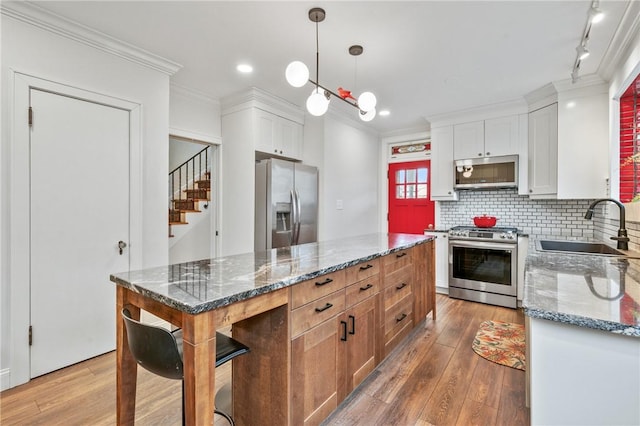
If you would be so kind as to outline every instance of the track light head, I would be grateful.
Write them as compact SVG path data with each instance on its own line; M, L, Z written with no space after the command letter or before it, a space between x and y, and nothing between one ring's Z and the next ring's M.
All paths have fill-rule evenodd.
M578 58L579 60L583 60L587 58L590 54L589 50L583 45L581 43L576 49L578 53Z

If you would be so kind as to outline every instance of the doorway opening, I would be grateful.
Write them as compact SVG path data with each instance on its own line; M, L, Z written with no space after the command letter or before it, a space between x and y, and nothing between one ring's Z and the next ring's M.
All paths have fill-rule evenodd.
M216 242L217 180L217 145L207 142L173 135L169 136L169 180L168 187L169 223L169 263L171 264L215 257L216 253Z

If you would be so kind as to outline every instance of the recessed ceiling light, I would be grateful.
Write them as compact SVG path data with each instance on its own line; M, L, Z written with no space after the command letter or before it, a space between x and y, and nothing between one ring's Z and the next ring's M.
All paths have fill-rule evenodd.
M245 64L239 64L236 69L241 73L250 73L253 71L253 67L251 65Z
M386 110L381 110L379 113L380 116L388 116L390 115L390 111L385 109Z
M566 107L569 108L574 108L576 106L576 102L574 101L569 101L568 103L567 101Z

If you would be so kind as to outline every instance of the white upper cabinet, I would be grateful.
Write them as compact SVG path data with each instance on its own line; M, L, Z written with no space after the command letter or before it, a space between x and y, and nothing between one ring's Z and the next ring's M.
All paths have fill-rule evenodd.
M452 125L431 128L431 200L445 201L458 200L458 193L453 189L454 179L453 147L454 130Z
M261 157L278 157L296 160L301 160L303 151L303 135L304 111L297 107L256 88L224 98L222 104L223 144L228 142L241 145L243 149L251 152L253 160L256 151L265 154Z
M256 131L255 150L276 156L294 159L300 159L302 152L303 129L301 124L295 122L263 110L256 108L254 112L254 118L256 125Z
M543 196L554 196L557 192L557 154L558 140L557 103L532 111L529 115L529 124L528 128L529 134L529 193L532 197Z
M518 115L511 115L509 116L496 118L459 124L454 125L454 160L464 159L510 155L515 155L520 154L522 144L519 129L519 119Z
M520 135L519 115L511 115L511 116L496 118L484 121L485 156L499 156L519 154L522 146Z
M484 121L477 121L468 123L458 124L453 126L454 135L453 140L454 154L454 159L466 159L480 157L484 157L485 148Z
M566 199L590 199L607 197L609 173L609 110L607 84L585 81L582 86L554 84L539 90L548 92L546 97L533 102L529 118L529 195L533 198Z

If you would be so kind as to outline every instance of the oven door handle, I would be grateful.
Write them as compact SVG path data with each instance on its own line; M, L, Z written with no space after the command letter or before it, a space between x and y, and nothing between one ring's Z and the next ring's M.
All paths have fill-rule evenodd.
M452 240L449 240L449 247L462 247L467 248L490 249L507 250L512 251L516 251L517 247L517 243L504 243L498 242L498 243L483 241Z

